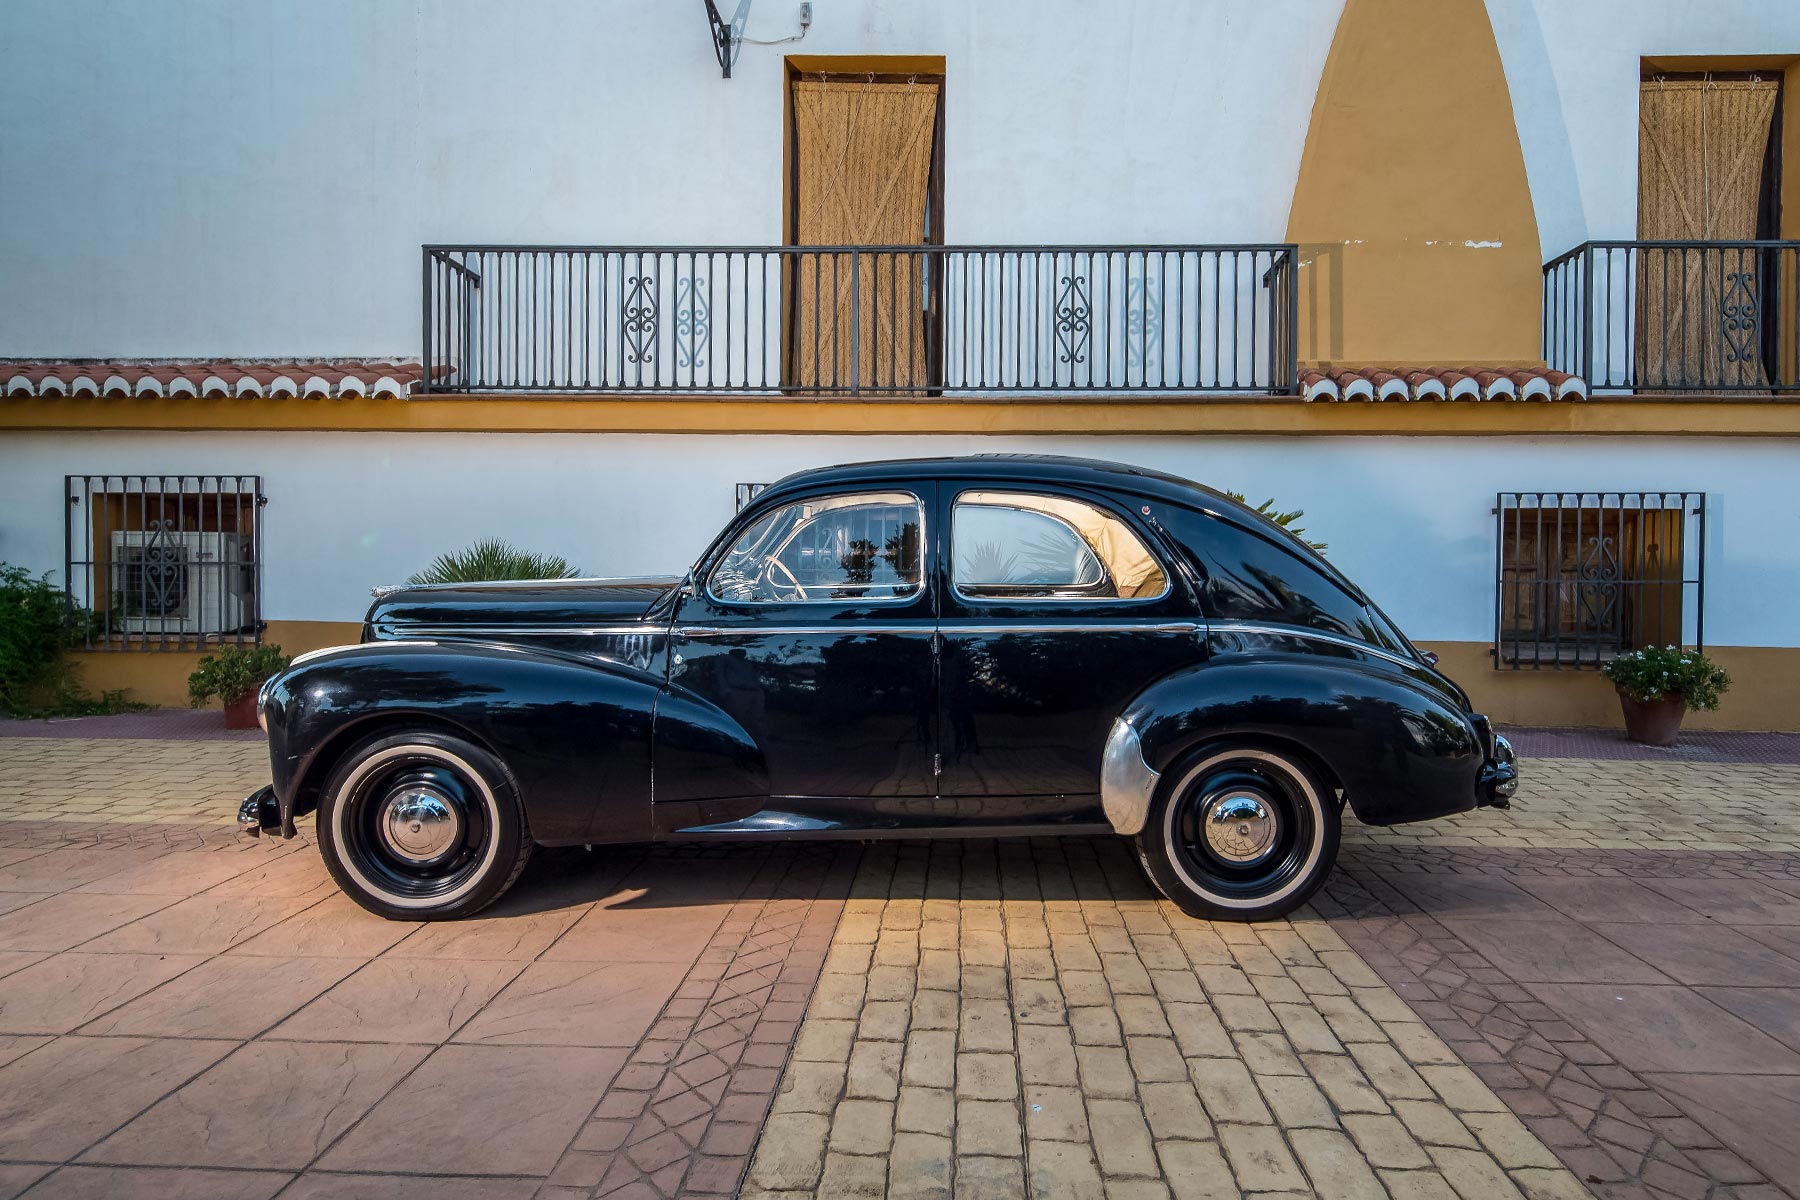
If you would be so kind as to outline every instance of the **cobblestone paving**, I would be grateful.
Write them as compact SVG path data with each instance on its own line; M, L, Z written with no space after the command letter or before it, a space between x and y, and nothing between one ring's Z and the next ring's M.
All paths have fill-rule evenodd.
M1585 1191L1549 1151L1327 924L1315 918L1244 926L1198 922L1152 896L1120 842L1047 840L883 846L867 852L752 1167L748 1195L1194 1197L1318 1192L1334 1196L1578 1197Z
M1800 765L1773 763L1665 763L1534 758L1523 763L1524 780L1517 804L1510 810L1484 809L1450 818L1377 829L1345 821L1344 845L1522 848L1800 851Z
M176 741L155 739L0 737L0 802L4 803L3 819L8 822L52 822L71 824L157 823L212 826L230 822L242 797L269 781L268 748L262 741ZM88 836L79 830L67 830L67 837Z

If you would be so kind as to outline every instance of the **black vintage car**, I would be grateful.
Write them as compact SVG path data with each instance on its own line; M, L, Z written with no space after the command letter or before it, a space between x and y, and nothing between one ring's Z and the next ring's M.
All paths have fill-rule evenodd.
M1518 784L1510 746L1356 586L1279 525L1217 492L1169 475L1103 462L1044 457L978 457L872 463L803 472L768 487L735 518L685 577L379 588L359 645L304 654L260 694L275 782L243 802L241 824L293 836L295 817L316 810L317 839L333 877L364 908L394 919L450 918L474 913L508 890L536 846L714 839L1118 834L1133 838L1149 878L1184 910L1203 917L1255 920L1291 911L1319 886L1335 860L1343 804L1371 825L1414 821L1506 802Z

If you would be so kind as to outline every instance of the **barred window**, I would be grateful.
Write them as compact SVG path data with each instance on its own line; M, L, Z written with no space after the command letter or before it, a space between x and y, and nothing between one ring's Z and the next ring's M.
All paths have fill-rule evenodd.
M1502 669L1596 669L1621 653L1650 645L1703 645L1705 494L1693 492L1517 492L1497 496L1497 540L1496 665Z
M223 644L251 645L261 641L261 508L266 504L257 475L73 475L65 477L65 577L72 618L80 623L88 649L194 649Z

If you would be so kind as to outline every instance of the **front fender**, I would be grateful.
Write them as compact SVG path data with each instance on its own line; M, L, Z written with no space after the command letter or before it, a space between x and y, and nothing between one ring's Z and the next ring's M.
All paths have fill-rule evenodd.
M316 792L336 757L362 736L411 722L449 727L485 747L502 760L516 779L534 839L547 844L645 841L651 837L651 729L660 680L622 664L531 649L484 643L373 642L310 655L270 682L263 691L275 792L284 829L317 804Z
M1113 778L1130 783L1132 768L1125 743L1134 739L1143 769L1154 777L1136 780L1145 810L1157 780L1189 747L1218 738L1296 745L1329 771L1360 821L1374 825L1394 824L1473 809L1484 756L1473 722L1438 690L1414 683L1397 671L1357 660L1268 655L1214 660L1175 672L1142 691L1122 713L1107 754L1126 763Z

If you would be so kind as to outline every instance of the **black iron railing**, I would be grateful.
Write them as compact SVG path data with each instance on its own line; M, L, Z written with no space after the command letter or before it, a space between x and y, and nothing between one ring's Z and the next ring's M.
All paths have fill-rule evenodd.
M189 649L226 643L244 645L259 642L262 626L260 598L263 494L259 475L73 475L65 477L65 581L70 615L89 649Z
M1596 669L1623 652L1651 645L1704 646L1705 493L1680 491L1616 492L1510 492L1497 495L1495 654L1500 669Z
M424 391L452 393L674 393L927 396L978 393L1288 393L1295 385L1295 247L1276 245L1083 247L623 247L425 246L423 258Z
M1800 344L1795 319L1800 316L1800 241L1593 241L1577 246L1544 266L1544 356L1552 368L1583 376L1593 390L1773 393L1800 388Z

